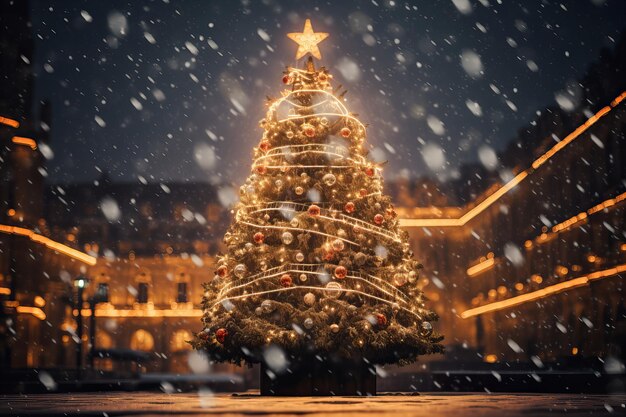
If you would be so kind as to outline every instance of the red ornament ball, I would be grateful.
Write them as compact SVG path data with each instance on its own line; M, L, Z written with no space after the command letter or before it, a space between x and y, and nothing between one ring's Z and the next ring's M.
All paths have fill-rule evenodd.
M337 266L334 271L334 274L337 279L343 279L346 277L347 273L347 269L343 266L339 265L341 266Z
M384 216L381 214L376 214L374 217L374 223L376 223L378 225L382 224L384 221Z
M351 134L351 130L349 128L345 127L341 129L340 134L345 138L349 137Z
M385 326L387 323L387 317L384 315L379 313L377 314L376 315L376 320L378 325L381 326Z
M282 79L282 82L285 84L290 84L292 82L292 78L288 75L284 75Z
M308 137L314 137L315 135L315 128L311 125L305 125L303 128L303 130L304 134Z
M372 167L369 167L365 168L365 174L370 177L373 177L375 174L375 169Z
M344 207L344 211L348 213L352 213L354 212L356 208L354 203L352 202L347 202Z
M226 329L222 328L219 328L215 333L216 340L220 343L223 344L225 340L228 335L228 331Z
M328 250L324 252L323 259L327 261L329 261L333 259L335 255L335 252L332 250Z
M226 266L222 265L223 266L218 267L217 272L216 270L218 276L223 277L224 277L228 274L228 270Z
M263 243L265 237L263 233L259 232L258 232L254 234L253 239L255 243L259 244Z
M263 152L267 152L270 148L271 145L270 145L269 141L265 140L263 140L259 145L259 150L260 148Z
M365 188L359 190L359 193L361 197L365 197L368 193L367 189L363 189Z
M200 331L197 336L202 340L207 341L209 338L209 334L205 331Z
M259 174L265 174L267 170L266 166L260 165L256 167L256 172Z
M293 281L290 275L289 274L285 274L281 276L280 281L280 285L284 287L291 287L293 283Z
M309 215L315 217L320 215L321 211L320 207L314 204L310 206L307 211Z

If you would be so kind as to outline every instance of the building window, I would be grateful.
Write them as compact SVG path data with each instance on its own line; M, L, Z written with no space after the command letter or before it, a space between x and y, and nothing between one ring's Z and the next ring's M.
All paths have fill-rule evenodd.
M110 302L109 301L109 284L107 283L98 283L96 294L97 302L106 303Z
M136 298L137 303L141 303L143 304L148 303L148 283L144 282L143 282L138 283L137 300Z
M134 350L149 351L153 350L154 346L154 339L152 335L147 331L142 329L138 329L140 330L135 331L132 336L130 342L130 348Z
M171 338L170 343L170 352L177 352L189 350L191 349L191 345L187 342L192 340L193 338L192 334L187 330L179 330L174 332Z
M187 287L187 282L178 282L177 285L177 295L176 302L179 303L187 303L188 301Z

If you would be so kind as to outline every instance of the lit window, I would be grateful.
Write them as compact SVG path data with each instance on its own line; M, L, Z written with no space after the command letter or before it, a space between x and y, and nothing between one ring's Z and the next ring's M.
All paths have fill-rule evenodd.
M193 339L192 335L189 331L185 330L177 330L172 336L170 344L170 348L171 352L175 352L187 350L191 350L191 345L187 342Z
M154 338L149 332L142 329L139 329L133 333L130 343L130 348L134 350L149 351L154 348Z

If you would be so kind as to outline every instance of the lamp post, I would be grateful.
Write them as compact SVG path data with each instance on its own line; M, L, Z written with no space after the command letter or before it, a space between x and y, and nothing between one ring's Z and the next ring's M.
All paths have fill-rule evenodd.
M109 293L108 284L102 283L98 285L95 294L90 298L89 302L91 314L90 317L90 326L89 333L90 346L89 361L90 367L93 371L94 365L94 359L96 339L96 316L95 312L97 303L105 303L109 301Z
M88 286L89 282L88 278L82 275L80 275L74 279L74 285L77 289L77 316L76 320L77 326L77 334L78 340L76 352L76 357L77 379L81 378L82 363L83 347L82 343L83 329L82 310L83 302L83 295L84 289Z

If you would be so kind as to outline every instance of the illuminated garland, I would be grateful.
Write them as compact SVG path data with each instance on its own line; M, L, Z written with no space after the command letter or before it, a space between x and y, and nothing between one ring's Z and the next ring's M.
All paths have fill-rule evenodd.
M331 210L321 207L320 211L327 214L325 215L321 214L317 217L335 222L339 222L351 226L358 227L368 232L374 233L397 242L401 242L400 238L397 234L359 219L340 213L336 213L336 218L333 214ZM290 202L272 202L265 204L259 204L245 207L257 208L249 213L254 213L268 211L278 211L305 212L310 205ZM296 208L300 208L303 210L296 210ZM311 203L316 205L321 203Z
M389 305L396 305L395 307L408 313L414 316L419 320L422 320L422 316L411 310L396 304L396 302L387 300L367 293L359 290L344 288L340 289L310 286L294 286L290 287L284 287L256 292L241 295L226 297L210 306L213 308L228 300L234 300L273 293L285 292L295 290L306 290L326 292L341 292L352 293L367 297Z
M328 272L321 273L319 269L324 269L324 264L294 264L292 263L273 268L267 271L237 280L231 281L222 287L216 298L221 298L232 290L243 288L253 283L275 277L288 272L299 273L305 272L309 274L320 275L331 274ZM403 303L409 303L410 299L408 296L381 278L359 272L349 271L350 274L345 277L364 281L371 285L380 291L394 297L394 301L399 298Z

